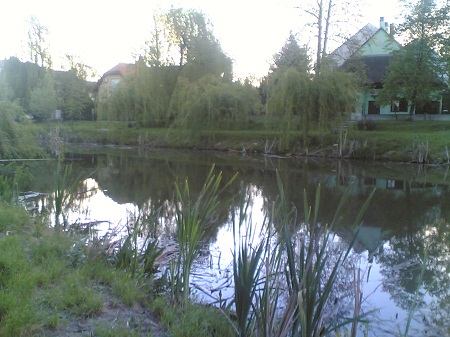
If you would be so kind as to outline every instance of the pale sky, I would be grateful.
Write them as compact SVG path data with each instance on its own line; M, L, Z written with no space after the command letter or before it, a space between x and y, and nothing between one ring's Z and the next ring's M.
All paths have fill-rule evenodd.
M51 54L56 69L65 54L77 55L82 62L94 68L100 76L120 62L134 62L133 54L139 53L145 41L149 39L153 10L168 9L171 5L178 7L200 9L213 24L215 37L220 41L222 48L234 61L234 70L237 77L252 75L259 77L267 74L272 56L280 50L291 31L305 40L305 34L300 16L300 10L296 8L297 4L306 0L176 0L172 1L154 0L132 0L122 1L100 0L80 0L76 1L56 0L13 0L0 5L0 59L16 56L25 61L28 60L27 43L28 21L33 14L49 31L48 39ZM363 17L361 23L348 22L347 29L354 34L368 22L378 26L381 15L390 23L398 22L396 16L398 11L391 0L368 1L369 5L363 7ZM331 50L338 46L329 46ZM356 5L360 0L354 0Z

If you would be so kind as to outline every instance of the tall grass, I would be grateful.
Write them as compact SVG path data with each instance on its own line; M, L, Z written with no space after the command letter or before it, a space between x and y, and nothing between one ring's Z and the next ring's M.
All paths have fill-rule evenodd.
M220 202L219 197L222 193L235 179L236 175L222 186L222 172L218 173L216 177L214 172L215 166L213 165L197 198L192 197L187 178L182 185L176 183L175 189L176 207L177 239L179 247L179 253L177 259L172 260L170 266L170 275L169 280L173 298L178 302L187 303L189 299L190 290L189 286L190 282L190 274L193 264L199 253L199 243L203 239L205 230L209 226L213 226L214 215Z

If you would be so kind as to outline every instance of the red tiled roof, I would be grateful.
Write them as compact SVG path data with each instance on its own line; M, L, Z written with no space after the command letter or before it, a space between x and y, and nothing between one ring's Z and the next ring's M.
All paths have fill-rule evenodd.
M135 64L119 63L114 67L107 71L103 76L112 75L120 75L125 76L129 74L134 72L135 68Z

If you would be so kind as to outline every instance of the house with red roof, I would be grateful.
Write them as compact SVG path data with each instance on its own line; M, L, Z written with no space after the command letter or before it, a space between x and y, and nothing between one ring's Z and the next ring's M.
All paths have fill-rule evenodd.
M114 90L116 90L118 86L128 75L133 74L136 70L136 64L120 63L115 66L103 74L103 75L97 84L97 94L100 101L108 98Z

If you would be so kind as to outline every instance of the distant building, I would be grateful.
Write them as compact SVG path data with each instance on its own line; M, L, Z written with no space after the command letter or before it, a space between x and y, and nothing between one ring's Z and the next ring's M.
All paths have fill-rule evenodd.
M388 66L393 57L392 53L403 46L394 39L394 25L388 25L381 16L380 25L378 28L370 24L367 25L330 54L337 65L346 69L353 70L358 66L360 71L365 74L366 85L359 90L352 119L360 119L365 115L384 117L409 114L409 103L405 100L396 101L384 106L377 105L377 98L379 90L383 87L383 83L386 76ZM415 111L419 113L440 114L442 110L442 98L439 101L431 102L425 111Z
M136 64L119 63L114 67L109 70L105 73L103 75L97 84L96 90L99 101L103 99L107 99L111 94L123 80L127 76L134 73L136 69Z

